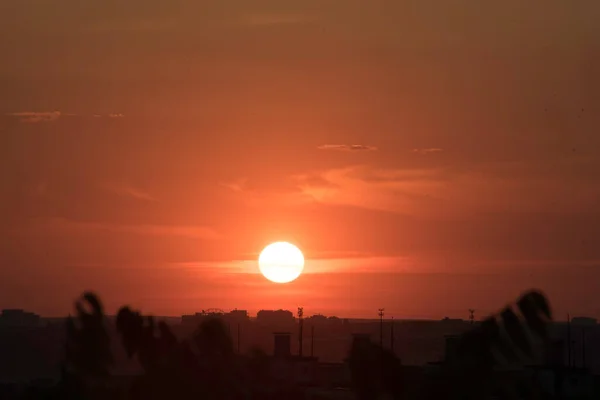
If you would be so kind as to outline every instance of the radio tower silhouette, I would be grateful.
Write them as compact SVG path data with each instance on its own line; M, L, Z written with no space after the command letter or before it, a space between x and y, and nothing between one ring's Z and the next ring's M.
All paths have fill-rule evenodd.
M474 314L475 310L473 309L472 309L467 310L469 311L469 318L470 324L473 324L474 322Z
M298 307L297 312L299 323L299 356L302 357L303 355L303 307Z
M314 325L312 325L311 328L311 352L310 350L311 357L314 357Z
M380 318L380 346L383 347L383 324L384 308L380 308L379 310L378 308L378 314Z
M390 339L390 343L391 351L394 352L394 320L392 316L391 321L391 326Z

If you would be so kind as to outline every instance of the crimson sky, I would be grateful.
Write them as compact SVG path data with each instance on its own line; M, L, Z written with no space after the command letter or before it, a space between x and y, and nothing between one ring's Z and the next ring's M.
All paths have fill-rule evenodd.
M210 307L255 309L304 306L306 311L371 317L383 306L390 315L419 317L468 316L468 308L490 313L532 285L546 290L559 313L600 315L597 293L600 288L600 27L600 6L592 1L541 1L333 0L278 1L220 0L88 0L0 0L0 308L23 307L48 315L65 315L81 289L97 289L110 311L126 302L154 313L175 315ZM277 286L256 275L255 257L265 244L288 239L303 249L308 260L305 275L290 285Z

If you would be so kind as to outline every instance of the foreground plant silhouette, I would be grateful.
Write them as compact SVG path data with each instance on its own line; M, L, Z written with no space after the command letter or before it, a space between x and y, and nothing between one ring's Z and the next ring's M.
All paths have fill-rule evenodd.
M516 303L522 318L517 315L513 305L508 305L496 314L487 318L477 327L461 335L455 356L444 365L439 373L427 380L423 386L422 399L484 399L496 390L507 399L517 398L517 381L512 384L497 384L494 380L494 369L500 367L523 366L540 360L548 340L548 325L552 318L549 304L542 292L531 290L522 295ZM349 361L355 392L360 400L384 398L402 399L403 395L400 362L394 355L373 342L355 341L351 349ZM519 386L525 398L537 398L537 387L530 383Z
M96 295L90 292L85 292L80 299L75 302L76 318L69 316L66 322L66 331L65 360L62 369L62 378L55 394L55 398L82 399L98 399L107 398L106 383L113 360L110 348L110 338L105 325L105 318L102 304Z
M234 356L232 342L222 322L217 319L210 319L201 323L191 341L178 341L165 322L155 323L153 317L143 317L138 311L133 311L128 307L122 307L117 316L117 329L122 337L123 343L129 357L136 357L144 370L144 375L133 384L131 395L132 399L146 399L171 397L179 398L226 399L238 398L242 392L239 366Z

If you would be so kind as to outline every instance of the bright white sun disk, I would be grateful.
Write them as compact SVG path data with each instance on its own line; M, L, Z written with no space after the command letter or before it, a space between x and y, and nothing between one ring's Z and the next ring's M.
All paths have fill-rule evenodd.
M299 277L303 270L304 266L304 257L302 253L297 247L290 243L286 242L275 242L265 247L261 253L258 260L259 268L262 274L268 279L273 282L280 283L285 283L290 282Z

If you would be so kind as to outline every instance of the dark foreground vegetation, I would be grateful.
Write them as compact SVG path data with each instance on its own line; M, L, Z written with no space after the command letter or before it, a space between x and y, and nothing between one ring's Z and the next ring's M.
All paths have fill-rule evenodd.
M303 387L279 381L270 374L269 357L258 349L244 356L236 353L227 328L219 319L209 319L202 322L192 337L187 340L178 340L167 325L128 307L121 308L116 319L116 325L123 345L129 357L137 359L143 373L122 381L111 375L113 360L103 307L98 297L88 291L75 304L76 316L68 318L64 360L60 382L51 388L30 388L18 396L24 399L87 399L91 400L214 399L234 400L241 399L304 399ZM531 290L496 314L489 317L461 336L451 362L445 363L436 374L428 377L417 393L406 393L406 379L401 362L394 354L369 340L356 340L349 350L347 362L351 375L352 389L357 399L371 400L384 398L399 399L487 399L493 391L507 398L544 398L536 385L507 381L497 382L492 372L500 367L526 365L541 357L548 334L548 324L551 320L551 311L544 294Z

